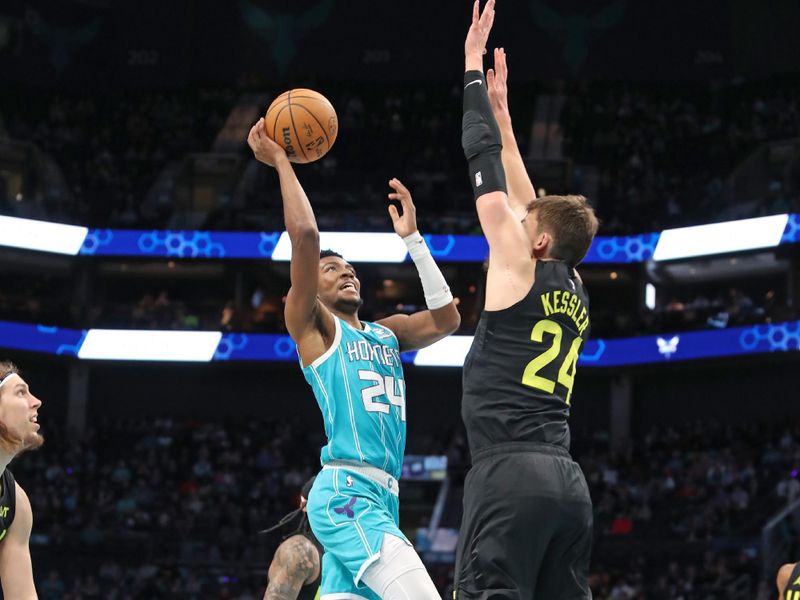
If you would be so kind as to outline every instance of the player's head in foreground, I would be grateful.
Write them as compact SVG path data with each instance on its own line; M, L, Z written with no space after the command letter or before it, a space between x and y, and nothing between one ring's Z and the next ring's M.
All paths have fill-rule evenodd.
M320 300L329 310L348 315L356 315L363 302L360 293L360 282L357 277L354 267L339 254L331 250L322 250L320 254L318 295Z
M44 441L43 435L39 434L38 411L43 402L32 394L26 381L22 378L16 365L10 361L4 360L0 362L0 455L10 459L26 450L40 447Z
M561 259L574 268L584 258L598 229L599 224L593 209L588 203L585 197L578 195L556 196L552 195L535 199L528 204L526 217L522 221L531 243L532 256L538 259Z

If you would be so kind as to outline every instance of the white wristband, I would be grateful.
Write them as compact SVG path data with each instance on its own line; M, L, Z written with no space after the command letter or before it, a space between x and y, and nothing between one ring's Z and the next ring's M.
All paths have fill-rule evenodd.
M402 239L408 248L410 256L418 271L422 285L427 307L432 310L444 307L453 301L452 293L423 238L418 230Z

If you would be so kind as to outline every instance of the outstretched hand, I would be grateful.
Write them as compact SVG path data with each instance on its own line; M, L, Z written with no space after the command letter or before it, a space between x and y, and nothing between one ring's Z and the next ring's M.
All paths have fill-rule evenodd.
M411 196L410 191L396 178L389 180L389 186L395 191L388 194L388 199L399 201L403 212L401 216L394 205L389 205L388 209L396 233L402 238L404 238L418 230L416 219L416 209Z
M486 76L488 96L494 113L496 118L500 118L509 115L507 78L508 72L505 50L497 47L494 51L494 69L488 69Z
M282 159L288 159L284 149L267 135L263 116L251 129L248 136L248 144L253 151L256 159L270 166L276 166L277 162Z
M465 41L465 56L467 63L467 70L478 69L483 70L476 63L477 60L482 67L482 58L486 51L486 46L494 19L494 14L495 0L488 0L484 8L483 13L480 13L480 0L475 0L473 8L472 22Z

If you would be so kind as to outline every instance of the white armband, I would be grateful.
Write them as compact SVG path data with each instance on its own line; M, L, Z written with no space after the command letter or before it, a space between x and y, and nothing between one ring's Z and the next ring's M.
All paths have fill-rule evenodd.
M408 248L409 254L417 269L421 280L427 308L433 310L444 307L453 301L453 296L439 268L433 258L421 234L417 231L402 239Z

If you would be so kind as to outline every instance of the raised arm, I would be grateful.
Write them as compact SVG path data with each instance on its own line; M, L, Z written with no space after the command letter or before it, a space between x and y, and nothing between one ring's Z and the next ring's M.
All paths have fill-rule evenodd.
M428 309L409 315L397 314L384 319L379 322L393 331L398 339L401 351L413 350L425 347L453 333L460 326L460 316L449 288L442 274L417 228L415 207L410 192L397 178L388 181L394 191L388 194L389 199L399 201L403 212L401 216L396 207L390 205L388 210L396 233L403 239L409 249L409 253L419 273Z
M508 72L505 49L497 47L494 51L494 69L489 69L486 74L487 90L492 109L501 133L502 145L502 163L507 178L509 205L520 220L525 217L528 203L536 198L535 188L532 183L519 150L513 128L508 103L508 89L507 84Z
M509 204L506 177L501 158L502 142L500 130L489 101L483 70L483 55L494 18L495 0L488 0L481 15L479 11L479 1L475 0L472 22L465 43L464 112L462 123L462 145L468 162L470 179L476 201L477 212L490 249L486 307L490 309L504 308L509 298L521 299L532 284L531 244L521 222Z
M290 269L291 287L286 299L285 318L288 331L298 345L301 355L306 363L316 358L313 354L321 355L327 348L303 348L314 344L319 333L330 342L333 338L334 326L332 314L318 302L319 264L319 232L311 205L293 170L292 166L284 150L266 135L263 117L253 126L248 137L248 143L259 161L275 168L279 176L285 224L292 246Z
M33 522L31 505L27 495L17 483L16 488L16 511L14 520L8 531L4 540L0 547L0 578L4 597L17 600L34 600L38 598L34 583L29 545L30 536Z
M296 600L301 589L305 584L313 582L319 575L320 569L320 562L319 553L312 543L304 536L296 535L287 539L278 548L268 571L269 581L264 596L264 600Z

